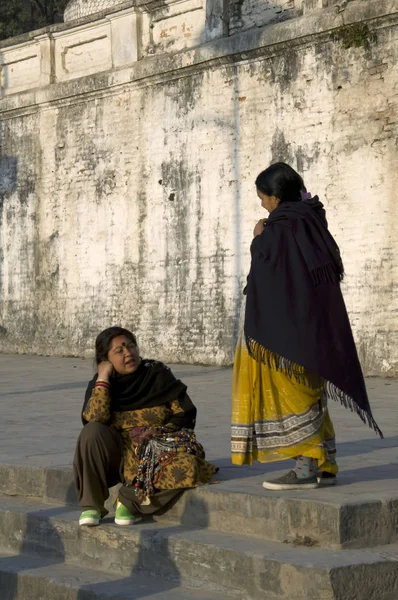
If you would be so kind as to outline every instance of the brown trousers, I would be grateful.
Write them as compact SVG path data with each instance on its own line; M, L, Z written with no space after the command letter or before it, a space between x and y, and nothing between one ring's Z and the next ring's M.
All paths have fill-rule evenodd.
M121 435L114 427L95 422L91 422L84 426L78 439L73 464L73 469L75 484L77 490L79 503L82 511L94 509L100 512L102 517L107 514L104 504L109 496L109 488L123 482L123 443ZM150 505L142 505L135 495L133 487L122 485L118 494L121 502L132 514L141 515L150 515L161 511L173 500L177 500L183 492L182 490L167 490L161 491L152 496Z

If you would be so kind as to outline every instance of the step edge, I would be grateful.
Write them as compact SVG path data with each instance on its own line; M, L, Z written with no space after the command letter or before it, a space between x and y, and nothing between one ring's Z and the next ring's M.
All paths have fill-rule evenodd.
M170 540L175 543L187 543L210 548L217 548L242 555L280 562L287 562L295 564L294 555L296 551L305 552L309 557L312 553L324 556L326 566L327 559L336 554L341 557L349 555L376 558L369 563L376 562L381 558L380 562L390 561L395 559L383 557L378 550L394 549L394 543L383 544L377 546L357 549L353 548L326 548L318 546L309 547L296 544L292 541L280 542L272 540L253 539L252 535L230 534L209 529L187 527L176 524L171 532L169 526L151 522L134 525L128 528L120 528L113 524L105 522L100 531L109 526L108 535L115 535L117 531L121 538L129 538L131 533L131 539L136 541L137 537L145 536L147 540L158 538ZM64 532L69 528L69 532L87 537L91 530L93 541L97 539L96 528L91 529L79 527L78 518L62 518L62 516L45 516L36 513L41 511L13 510L0 507L0 513L20 514L23 521L30 519L31 523L35 521L43 523L49 526L40 530L51 529ZM189 533L206 532L210 540L189 540ZM286 560L274 556L270 558L265 555L267 550L285 555ZM245 544L245 549L235 549L232 542L237 542L241 545ZM264 546L264 550L251 550L252 545L259 547ZM222 541L224 545L216 544L217 540ZM59 508L54 506L46 505L50 508ZM288 560L286 554L292 555ZM146 526L151 528L142 530ZM346 566L345 562L341 566Z
M363 500L341 501L330 500L311 498L299 498L295 497L274 495L265 491L261 495L248 492L242 492L235 490L230 490L217 488L217 484L213 483L208 485L191 488L186 489L185 493L193 497L193 494L212 496L228 495L235 498L240 497L253 502L268 502L276 504L282 503L298 505L299 504L305 505L314 504L324 509L340 510L347 507L352 507L368 505L381 506L390 501L398 500L398 490L396 496L390 496L383 499L376 497ZM45 478L44 484L46 484L47 474L57 474L70 475L70 483L73 483L73 472L71 468L66 468L42 467L26 465L5 464L0 464L0 471L2 468L20 470L32 470L42 471ZM55 502L59 502L60 504L67 503L67 499L60 501L48 494L44 488L42 496L36 496L33 494L23 495L2 491L2 486L0 483L0 495L18 496L30 498L35 497L48 498ZM77 502L72 502L67 505L74 506L78 506Z
M57 575L45 573L37 573L37 569L60 567L65 569L71 575L76 575L76 571L79 570L79 563L71 561L63 561L47 559L41 564L42 557L39 555L34 555L27 553L20 553L12 552L0 546L0 573L7 573L16 575L18 577L34 577L45 581L49 580L62 588L65 587L65 583L57 579ZM215 600L223 600L230 597L237 597L241 594L241 590L212 585L204 581L185 578L183 582L176 579L163 577L157 572L157 576L163 581L173 582L177 584L176 588L180 594L185 591L190 592L206 593L206 600L209 600L209 594L211 593ZM2 563L3 558L8 559L34 560L34 564L18 571L7 569ZM130 576L117 574L114 581L118 581L121 575L126 584L129 583L133 584L137 575L144 580L144 583L153 579L153 573L138 569L136 574ZM88 567L84 567L84 571L86 575L102 575L105 579L115 574L109 571ZM77 584L74 585L69 583L66 585L80 591L82 588ZM100 591L97 598L104 598L104 592ZM96 585L90 582L82 585ZM122 600L130 600L127 596ZM106 598L112 594L105 594ZM111 582L112 578L107 580Z

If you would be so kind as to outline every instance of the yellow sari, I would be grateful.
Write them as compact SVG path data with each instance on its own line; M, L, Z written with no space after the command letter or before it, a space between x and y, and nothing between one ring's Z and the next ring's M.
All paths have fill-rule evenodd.
M232 400L232 463L236 465L251 464L255 460L262 462L269 462L302 456L318 459L318 469L334 474L339 471L335 460L335 433L328 411L321 378L313 376L315 383L313 387L294 381L281 371L277 371L262 362L258 362L249 355L243 334L237 346L234 365Z

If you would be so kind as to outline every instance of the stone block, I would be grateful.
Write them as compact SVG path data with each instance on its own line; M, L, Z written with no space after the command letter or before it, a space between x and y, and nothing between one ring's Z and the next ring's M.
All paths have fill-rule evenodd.
M12 496L30 497L43 498L44 490L45 475L43 469L39 467L24 466L16 465L6 465L0 464L0 494Z
M79 27L54 34L55 56L55 73L57 81L64 81L107 70L112 67L111 29L109 22L100 22L89 27Z
M143 13L142 40L142 50L144 55L167 52L174 52L200 44L205 38L206 16L206 9L205 0L168 0L163 5L157 5L153 8L147 7Z
M139 21L139 17L135 8L130 10L122 11L115 13L106 18L110 21L111 27L112 53L112 63L115 68L131 65L139 59L141 42L140 38Z
M44 498L46 502L56 502L65 505L78 506L77 496L72 475L70 469L44 469Z
M39 87L42 83L41 76L41 51L40 44L36 41L25 43L5 49L0 52L0 96L17 93L22 91Z

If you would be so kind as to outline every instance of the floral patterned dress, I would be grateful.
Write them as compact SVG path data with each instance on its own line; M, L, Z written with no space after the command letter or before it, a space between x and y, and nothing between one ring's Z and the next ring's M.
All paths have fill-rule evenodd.
M174 400L165 404L158 406L128 411L111 411L111 400L109 390L104 387L94 387L90 398L83 413L84 419L89 422L99 422L116 428L122 436L124 465L123 464L124 485L133 486L136 480L138 465L136 450L137 446L130 437L130 431L138 427L145 427L150 428L164 426L168 424L173 415L177 415L184 412L178 400ZM218 469L202 458L184 452L175 454L172 461L162 468L156 485L158 490L175 490L195 487L208 484Z

